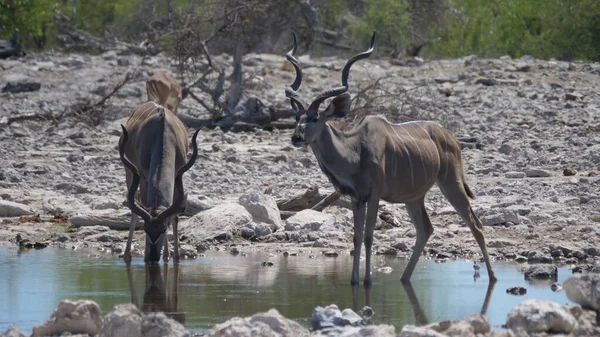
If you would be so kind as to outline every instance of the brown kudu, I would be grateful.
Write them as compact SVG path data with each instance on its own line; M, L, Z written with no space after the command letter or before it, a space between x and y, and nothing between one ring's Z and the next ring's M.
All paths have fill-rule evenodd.
M465 182L459 141L436 122L420 121L397 124L390 123L383 116L367 116L349 131L344 132L329 124L329 120L346 116L350 109L351 101L347 82L351 66L358 60L366 58L373 52L375 33L369 49L350 58L342 70L342 86L328 90L322 93L308 106L297 92L302 80L302 71L299 61L293 56L297 47L295 33L293 49L285 55L295 68L296 78L292 85L286 89L286 95L291 101L298 123L292 138L293 146L310 146L315 155L321 169L340 193L350 197L353 205L354 229L354 251L351 284L358 284L361 247L364 240L366 252L366 272L363 285L371 285L371 259L374 230L380 199L391 203L404 203L417 232L416 244L401 278L402 281L409 281L424 247L433 231L433 227L427 214L424 201L426 193L436 182L442 192L471 230L482 252L491 283L496 281L482 232L483 226L471 208L469 198L475 197ZM333 98L326 110L320 111L319 107L327 98Z
M125 262L131 262L131 245L138 214L144 221L144 228L146 235L144 261L154 263L160 261L160 250L164 245L163 259L166 264L169 258L168 241L165 234L170 221L172 225L174 242L173 260L176 264L179 260L179 244L177 227L178 221L178 214L184 212L188 199L184 192L182 174L192 167L197 157L198 149L196 141L199 130L195 132L192 138L193 154L186 160L188 148L188 131L178 117L169 110L153 102L146 102L135 108L123 129L119 144L120 157L126 169L126 178L128 189L127 201L132 213L129 235L124 255ZM136 200L136 192L139 186L139 200Z

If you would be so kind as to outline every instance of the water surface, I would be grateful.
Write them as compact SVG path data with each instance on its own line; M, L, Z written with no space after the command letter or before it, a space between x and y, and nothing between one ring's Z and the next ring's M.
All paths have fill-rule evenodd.
M310 318L314 307L336 303L341 309L350 308L358 311L368 303L374 310L373 323L383 323L395 325L398 331L403 324L421 324L447 319L457 319L469 314L485 311L494 327L499 327L505 322L508 311L523 300L532 298L552 300L561 304L570 303L563 292L555 293L549 289L550 282L532 284L525 282L518 265L494 263L499 280L493 289L488 289L487 273L482 263L480 278L474 278L473 262L460 260L438 263L421 258L414 273L411 286L403 286L399 279L406 263L403 259L374 256L373 286L368 293L363 287L350 287L352 257L346 253L334 258L308 252L298 256L271 255L260 252L248 252L246 256L214 251L207 252L196 260L182 262L179 267L159 265L152 267L144 266L142 258L136 258L128 269L120 258L97 256L55 248L20 252L12 247L0 246L0 320L0 332L4 331L14 322L24 331L30 332L33 326L46 320L61 299L91 299L98 303L105 315L116 304L133 302L145 311L163 311L193 331L203 331L234 316L245 316L275 308L282 314L310 328ZM506 295L506 288L523 285L528 290L525 296ZM559 282L564 282L571 273L567 268L559 268ZM392 273L377 272L380 267L392 267ZM272 261L274 266L262 266L263 261ZM361 279L365 273L361 268Z

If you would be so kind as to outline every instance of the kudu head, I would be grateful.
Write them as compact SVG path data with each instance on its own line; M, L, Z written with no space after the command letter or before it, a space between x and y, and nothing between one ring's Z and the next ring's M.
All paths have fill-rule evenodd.
M144 223L143 227L146 234L145 262L155 263L160 260L160 253L166 239L166 233L169 220L174 216L183 212L187 205L187 196L184 192L182 175L194 165L198 154L197 137L199 129L193 134L192 141L193 153L187 162L178 170L174 180L175 192L171 205L167 208L158 213L156 209L149 210L134 198L140 182L139 172L135 165L125 156L125 147L128 140L128 133L125 126L121 125L123 134L119 148L120 158L124 165L131 171L133 178L130 186L128 186L128 205L132 212L138 215L143 219Z
M285 91L286 97L290 98L292 109L295 111L297 124L295 131L292 137L292 145L299 146L307 145L315 141L324 128L326 122L332 118L338 118L346 116L350 109L351 103L351 96L347 93L348 87L348 79L350 68L357 61L369 57L374 50L375 36L375 31L371 40L370 49L355 55L348 60L342 72L342 86L326 90L315 98L310 105L306 105L304 101L297 92L302 82L302 70L299 61L293 56L297 48L297 42L295 33L293 33L293 38L294 42L293 47L286 55L287 60L294 66L296 73L295 81ZM327 108L323 111L319 111L320 105L327 99L333 97L333 99Z

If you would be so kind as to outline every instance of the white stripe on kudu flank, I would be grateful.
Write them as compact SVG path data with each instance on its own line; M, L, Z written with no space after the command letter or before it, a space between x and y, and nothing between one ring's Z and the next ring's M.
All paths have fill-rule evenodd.
M407 158L409 162L409 164L411 175L411 182L413 189L415 185L414 176L414 172L411 155L407 147L403 143L401 138L395 129L393 125L389 125L389 126L396 135L400 141L400 143L404 145L404 150L405 150Z
M419 154L419 158L423 158L423 154L420 148L418 143L406 128L404 125L397 125L401 127L404 131L411 139L415 145ZM424 174L426 171L425 164L424 160L421 160L421 162Z

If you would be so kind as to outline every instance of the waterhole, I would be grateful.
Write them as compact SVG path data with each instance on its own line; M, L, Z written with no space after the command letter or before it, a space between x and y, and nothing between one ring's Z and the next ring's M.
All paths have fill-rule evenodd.
M403 285L399 280L406 263L404 259L374 256L373 287L367 292L362 286L353 288L349 284L351 276L351 257L348 253L331 258L310 250L296 256L250 251L234 256L228 252L208 251L195 260L185 261L178 266L167 265L144 266L142 258L135 258L129 269L121 259L56 248L22 251L6 246L0 246L0 331L5 331L10 324L15 324L24 331L30 333L33 326L47 320L61 299L91 299L99 304L105 315L117 304L132 302L145 311L163 311L195 332L207 331L213 326L235 316L245 317L274 307L283 315L309 328L313 308L336 303L341 309L351 308L358 312L367 304L373 309L372 324L394 324L398 332L403 324L422 324L448 319L457 319L469 314L486 312L494 328L500 328L505 321L508 311L517 304L529 298L552 300L563 305L570 303L563 292L554 292L549 288L552 282L530 283L524 280L518 264L493 263L499 280L493 288L488 287L487 271L482 263L479 277L475 277L472 261L459 260L439 263L421 258L409 285ZM508 295L505 289L515 286L527 287L527 293L522 296ZM572 272L565 267L558 270L558 282L564 282ZM361 279L365 273L361 267Z

